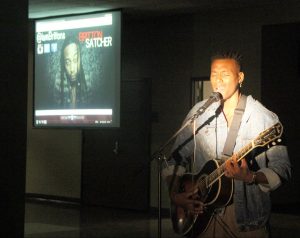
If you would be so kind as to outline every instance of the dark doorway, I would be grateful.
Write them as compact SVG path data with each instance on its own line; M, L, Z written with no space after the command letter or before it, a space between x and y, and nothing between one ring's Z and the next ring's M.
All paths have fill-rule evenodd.
M86 130L83 133L82 180L82 204L100 205L112 207L133 209L138 210L147 210L149 206L150 154L150 118L149 116L151 108L150 91L151 85L149 79L138 80L122 81L121 86L121 127L116 129Z

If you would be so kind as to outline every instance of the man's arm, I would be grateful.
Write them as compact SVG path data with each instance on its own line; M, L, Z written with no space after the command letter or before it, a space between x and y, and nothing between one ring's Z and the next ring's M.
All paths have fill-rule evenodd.
M240 165L237 161L236 156L233 156L232 158L226 161L226 165L225 176L239 180L246 182L248 184L269 184L267 178L264 173L260 171L256 172L249 170L247 163L245 159L242 159L242 161Z

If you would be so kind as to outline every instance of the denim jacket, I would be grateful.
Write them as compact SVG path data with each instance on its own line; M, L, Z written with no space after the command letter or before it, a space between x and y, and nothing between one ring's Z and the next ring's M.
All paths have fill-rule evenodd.
M265 174L268 181L268 185L247 184L239 180L234 180L234 188L233 201L235 205L236 220L240 230L243 231L254 230L265 226L269 218L271 210L270 191L274 190L279 187L284 180L289 180L291 175L291 167L286 146L282 144L274 146L264 150L260 149L254 150L249 154L256 160L255 166L249 165L250 170L259 171ZM228 131L227 122L223 114L220 110L220 102L215 102L201 115L185 127L177 137L172 150L173 158L168 162L169 166L163 169L162 174L165 178L173 173L175 164L179 165L176 173L179 176L186 172L199 173L204 165L209 160L214 159L218 160L224 158L222 154ZM251 96L247 96L247 102L234 148L234 153L238 152L246 145L252 141L263 131L272 126L279 121L277 116L266 108ZM205 102L205 100L196 104L188 114L183 124L185 124ZM194 159L192 159L195 153Z

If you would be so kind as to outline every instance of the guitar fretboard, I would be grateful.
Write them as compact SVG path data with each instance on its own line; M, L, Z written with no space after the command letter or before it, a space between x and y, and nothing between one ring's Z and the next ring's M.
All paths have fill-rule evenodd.
M223 162L218 168L205 178L205 187L207 188L213 185L220 177L224 175L225 167L225 162ZM243 158L251 151L255 148L253 145L253 143L251 142L244 147L236 154L237 162L238 162Z

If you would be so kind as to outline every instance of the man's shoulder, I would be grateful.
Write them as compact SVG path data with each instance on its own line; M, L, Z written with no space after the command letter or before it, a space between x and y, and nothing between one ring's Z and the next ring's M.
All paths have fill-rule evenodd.
M267 122L273 123L277 121L278 121L278 117L275 113L270 110L259 101L252 97L252 95L248 95L247 98L247 103L245 113L246 114L249 116L256 118L258 120L263 120Z
M267 114L273 114L275 113L270 110L264 105L259 101L257 99L253 98L253 96L252 95L248 95L247 98L247 108L248 106L250 110L254 110L255 112Z

